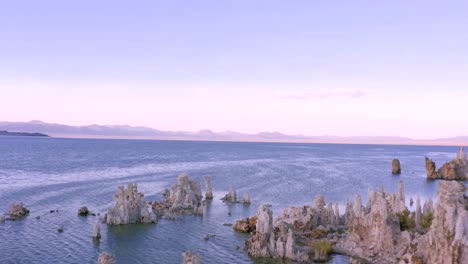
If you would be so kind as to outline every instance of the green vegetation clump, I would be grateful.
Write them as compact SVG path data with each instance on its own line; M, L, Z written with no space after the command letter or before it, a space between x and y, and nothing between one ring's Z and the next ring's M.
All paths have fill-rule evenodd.
M332 243L329 241L325 239L326 240L316 240L312 242L312 246L314 247L313 258L314 262L325 262L329 260L331 251L332 251Z
M427 212L429 213L423 214L421 221L421 226L424 228L430 228L431 225L434 218L434 214L431 212Z
M314 241L313 244L312 244L315 250L324 253L329 254L332 250L332 244L330 241L326 240L317 240L319 241Z
M413 230L415 226L415 219L414 212L412 215L408 209L405 209L403 212L399 213L396 214L399 220L400 228L401 231L409 230Z

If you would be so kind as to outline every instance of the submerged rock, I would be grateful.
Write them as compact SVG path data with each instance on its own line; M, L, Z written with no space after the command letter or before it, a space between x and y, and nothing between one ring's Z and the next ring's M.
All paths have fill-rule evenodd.
M30 211L25 207L24 207L23 203L20 203L16 204L12 204L10 208L10 210L8 214L8 219L13 220L17 220L22 218L28 215Z
M84 206L78 209L78 215L83 216L87 216L89 213L89 211L87 207L85 206Z
M213 198L212 188L211 184L211 180L210 176L206 176L204 177L206 189L205 199L208 200L212 200Z
M182 254L183 256L183 264L199 264L201 263L201 259L199 255L195 254L190 251L187 251Z
M229 192L221 199L227 202L233 203L237 202L237 197L236 190L232 187L231 186Z
M115 264L116 262L115 257L111 254L107 252L104 252L99 255L98 262L96 263L101 264Z
M427 177L429 179L434 179L438 178L438 175L436 170L436 166L435 162L434 162L427 157L425 157L425 165Z
M123 186L119 186L118 191L114 196L115 202L112 207L107 210L106 219L107 224L121 224L144 223L156 223L156 218L155 214L148 209L147 203L143 199L143 193L138 192L137 184L128 184L126 190Z
M401 168L400 161L397 159L393 159L392 162L392 174L401 174Z

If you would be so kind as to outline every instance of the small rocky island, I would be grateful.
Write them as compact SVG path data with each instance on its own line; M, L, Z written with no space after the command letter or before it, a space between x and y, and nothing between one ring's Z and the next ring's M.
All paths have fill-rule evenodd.
M468 180L468 160L463 146L460 150L456 155L454 159L446 163L436 171L436 163L427 157L425 157L425 164L427 176L428 179L433 179L456 180Z
M4 131L0 131L0 136L22 136L39 137L50 137L49 135L40 133L36 133L22 132L14 132Z
M201 186L199 181L191 181L186 173L178 176L177 183L172 186L171 191L167 189L163 192L164 201L147 202L143 198L145 194L138 192L138 188L136 183L131 183L125 188L119 185L118 192L114 195L115 203L107 211L104 217L107 224L115 225L141 223L156 223L158 218L166 218L173 219L183 215L191 214L198 215L203 215L204 204L202 200ZM205 180L210 183L209 186L211 187L210 177L206 175ZM210 193L211 189L207 191Z
M393 159L392 162L392 174L394 175L401 174L401 168L400 161L397 159Z

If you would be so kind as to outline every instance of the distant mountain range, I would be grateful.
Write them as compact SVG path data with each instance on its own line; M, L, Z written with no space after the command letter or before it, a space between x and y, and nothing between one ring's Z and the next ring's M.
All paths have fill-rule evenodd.
M328 143L345 143L376 144L403 144L426 145L468 145L468 136L460 136L449 138L445 138L430 140L421 140L402 137L386 136L364 136L342 137L325 135L325 136L288 135L277 132L261 132L257 134L246 134L232 131L228 131L216 133L210 130L201 130L197 132L185 132L163 131L147 127L140 126L114 125L102 125L72 126L60 124L48 123L40 121L34 120L29 122L0 122L0 130L12 132L43 133L55 137L88 138L117 138L140 139L181 140L231 141L282 142Z

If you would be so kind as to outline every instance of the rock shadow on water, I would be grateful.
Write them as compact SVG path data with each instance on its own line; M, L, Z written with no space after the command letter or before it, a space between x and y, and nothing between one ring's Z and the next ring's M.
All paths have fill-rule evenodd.
M252 258L254 264L295 264L298 263L288 259L283 259L263 258ZM346 264L351 263L351 258L348 256L337 254L331 254L331 256L330 260L324 262L320 262L320 263L325 264ZM359 262L355 264L362 264ZM310 262L313 263L317 263L315 262Z
M128 237L136 236L140 235L144 235L150 230L157 228L157 225L149 225L138 223L140 224L118 225L107 225L107 235L108 237L112 236L117 239L124 239Z

